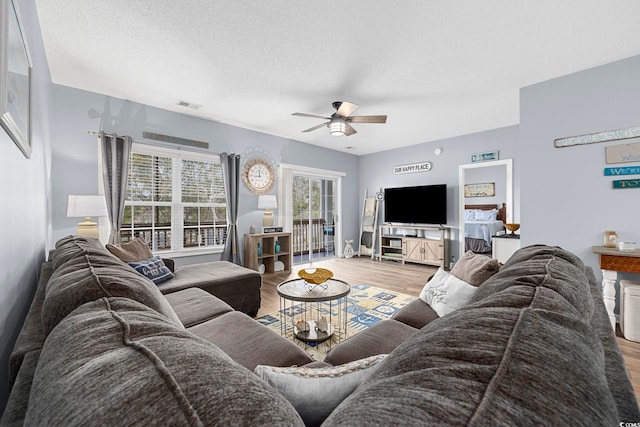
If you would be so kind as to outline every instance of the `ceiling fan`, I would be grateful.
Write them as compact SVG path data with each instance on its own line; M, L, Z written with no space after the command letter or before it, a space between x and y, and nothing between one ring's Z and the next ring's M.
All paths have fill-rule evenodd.
M337 111L328 117L311 114L303 113L293 113L292 115L297 116L317 118L328 120L329 121L302 131L303 132L310 132L326 126L330 128L330 134L334 136L348 136L357 133L356 129L349 123L386 123L387 115L350 116L350 115L359 105L344 101L336 101L331 104Z

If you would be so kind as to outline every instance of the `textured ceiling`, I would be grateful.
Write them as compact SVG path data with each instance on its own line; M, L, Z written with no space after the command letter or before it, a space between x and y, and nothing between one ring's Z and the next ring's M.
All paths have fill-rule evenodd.
M108 0L36 0L52 82L359 155L517 124L519 120L519 88L640 53L640 0L549 0L367 1L363 0L308 2L302 1ZM328 116L333 112L332 101L346 100L360 105L353 115L388 114L387 124L353 124L359 133L346 137L330 137L327 127L306 134L301 131L323 122L318 119L291 116L294 111ZM202 106L197 110L177 105L179 99Z

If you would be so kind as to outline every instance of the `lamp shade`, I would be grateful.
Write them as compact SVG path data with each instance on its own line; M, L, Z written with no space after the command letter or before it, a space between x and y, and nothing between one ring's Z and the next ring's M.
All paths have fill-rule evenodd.
M105 197L98 195L68 195L67 217L84 217L86 221L78 223L78 227L76 234L89 237L99 238L99 230L96 223L91 221L91 217L100 217L107 216L107 210Z
M277 200L275 195L260 195L258 199L258 208L261 209L277 209Z
M330 134L333 136L344 136L345 134L346 128L346 124L344 120L338 119L331 119L329 126L330 130Z
M104 196L98 195L68 195L67 217L98 217L107 216L107 209Z

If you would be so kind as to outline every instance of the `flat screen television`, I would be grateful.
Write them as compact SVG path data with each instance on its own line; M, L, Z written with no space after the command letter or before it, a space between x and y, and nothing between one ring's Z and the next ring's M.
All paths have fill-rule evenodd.
M384 191L384 218L386 223L419 224L446 224L447 220L447 188L446 184L441 184L437 185L431 185L407 187L387 188Z

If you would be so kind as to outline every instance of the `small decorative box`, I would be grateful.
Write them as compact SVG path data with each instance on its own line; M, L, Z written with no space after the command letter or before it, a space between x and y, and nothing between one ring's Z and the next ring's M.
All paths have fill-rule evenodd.
M278 233L283 232L283 227L279 226L281 227L270 226L272 227L263 227L263 233Z
M636 242L628 242L620 241L618 244L618 249L621 251L625 251L630 252L635 251L637 247Z

